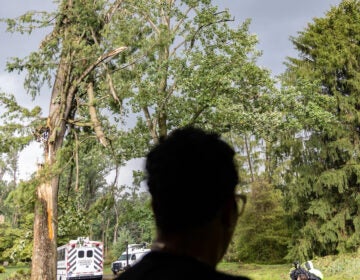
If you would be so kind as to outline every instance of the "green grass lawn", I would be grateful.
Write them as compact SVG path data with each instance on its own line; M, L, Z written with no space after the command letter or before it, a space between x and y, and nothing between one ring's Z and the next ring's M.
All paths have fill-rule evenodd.
M16 272L22 274L24 272L30 271L28 266L19 266L15 267L9 266L7 267L5 267L5 273L0 273L0 280L7 280L10 276L14 277L14 276ZM21 279L20 276L17 276L17 279L19 280Z
M287 265L264 265L250 264L228 263L220 263L218 267L219 270L229 273L229 274L246 276L254 280L275 280L284 279L289 280L289 273L291 266Z
M314 266L322 271L324 275L324 280L360 280L360 253L349 254L338 256L329 256L313 260ZM253 280L289 280L289 274L292 264L270 265L249 264L237 263L229 263L223 262L218 265L219 270L230 274L247 276ZM6 280L17 271L28 271L29 267L22 266L22 267L5 267L5 273L0 273L0 280ZM104 274L111 275L110 264L104 265ZM22 279L18 277L15 279L19 280Z

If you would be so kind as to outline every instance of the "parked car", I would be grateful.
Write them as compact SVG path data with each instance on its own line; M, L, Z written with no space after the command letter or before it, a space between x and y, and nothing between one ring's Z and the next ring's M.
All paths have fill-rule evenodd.
M127 246L127 250L122 253L118 259L111 264L111 268L112 272L116 275L119 272L125 270L133 265L139 261L149 252L150 252L150 249L146 248L146 243L142 243L144 244L130 244Z

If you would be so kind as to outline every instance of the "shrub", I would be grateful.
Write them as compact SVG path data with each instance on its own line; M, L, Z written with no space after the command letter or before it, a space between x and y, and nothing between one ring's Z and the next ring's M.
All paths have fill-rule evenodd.
M26 271L22 269L19 269L8 278L6 279L9 280L29 280L31 277L31 271L29 270Z
M0 273L5 273L5 268L2 266L0 266Z

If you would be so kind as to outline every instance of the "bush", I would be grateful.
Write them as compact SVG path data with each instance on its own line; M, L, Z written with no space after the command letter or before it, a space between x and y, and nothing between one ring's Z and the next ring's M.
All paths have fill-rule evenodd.
M18 261L20 262L17 262L16 266L27 266L30 264L26 262Z
M2 266L0 266L0 273L5 273L5 268Z
M6 279L9 280L29 280L31 278L31 274L30 270L24 271L26 270L20 269L19 269L8 278Z

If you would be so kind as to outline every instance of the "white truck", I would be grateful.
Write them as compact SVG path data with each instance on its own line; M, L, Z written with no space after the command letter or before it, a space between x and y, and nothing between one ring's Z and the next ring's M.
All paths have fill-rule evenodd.
M141 243L143 244L128 244L126 249L116 261L111 264L111 268L112 272L116 275L119 272L125 270L133 265L142 259L145 255L151 251L150 249L146 248L147 244L145 243Z
M66 244L57 248L57 280L86 279L102 279L103 275L103 243L99 241L92 241L87 237L80 237L75 240L71 240Z

